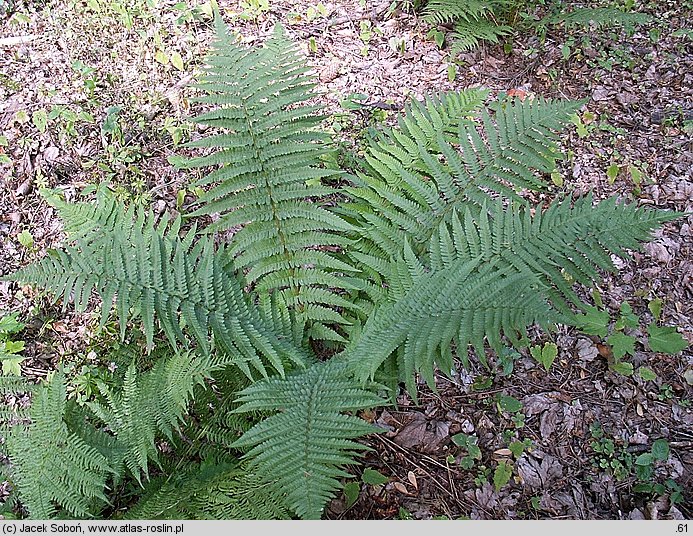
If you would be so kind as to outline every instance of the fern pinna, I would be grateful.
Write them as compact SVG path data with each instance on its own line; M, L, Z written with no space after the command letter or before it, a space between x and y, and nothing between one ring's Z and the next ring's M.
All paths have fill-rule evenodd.
M417 373L433 387L435 371L447 374L473 356L486 365L486 351L517 343L534 323L549 329L557 322L576 323L575 311L584 307L572 282L589 285L613 267L611 255L626 256L659 226L679 214L630 206L611 199L597 203L590 197L558 199L545 206L530 206L524 193L545 189L544 179L558 160L558 135L580 103L540 99L483 104L489 93L479 89L436 95L410 104L396 126L371 141L358 168L341 174L342 188L322 185L333 173L319 165L329 140L317 131L321 118L307 102L313 83L300 58L279 32L260 50L237 46L221 27L201 87L208 110L196 120L221 130L190 145L211 153L185 161L181 167L214 167L197 185L204 190L191 213L174 219L123 204L101 187L92 202L66 203L54 192L44 192L64 220L68 240L63 248L6 278L35 284L84 311L97 295L102 303L101 326L107 326L115 313L121 337L139 341L132 323L141 323L143 354L155 348L164 356L137 359L97 386L93 395L79 403L68 395L69 377L61 371L36 389L28 421L15 426L7 438L10 478L23 509L32 517L191 518L319 518L365 447L357 439L375 430L357 412L385 403L401 381L415 397Z

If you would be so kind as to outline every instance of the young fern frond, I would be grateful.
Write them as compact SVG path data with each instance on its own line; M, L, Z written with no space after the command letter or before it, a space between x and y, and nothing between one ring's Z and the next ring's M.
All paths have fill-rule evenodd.
M423 101L414 100L406 104L404 113L398 118L398 127L384 133L384 140L393 137L410 151L415 149L411 141L416 139L415 144L422 144L428 148L435 148L439 134L443 133L447 141L454 143L459 130L460 124L465 122L477 115L480 108L490 93L487 89L480 88L468 88L460 91L450 92L443 92L425 97Z
M358 240L349 253L356 252L387 262L401 255L404 238L408 239L415 254L425 253L431 237L442 222L450 223L452 214L468 205L479 207L495 197L504 197L521 201L517 191L524 188L535 190L543 188L544 182L537 174L553 171L557 155L557 133L580 103L538 99L506 103L493 116L485 109L481 114L484 138L474 122L461 121L453 145L440 131L433 144L422 131L411 128L391 131L383 140L372 143L365 157L366 169L358 175L356 187L345 188L354 200L345 207L351 221L359 223Z
M178 429L193 393L195 387L202 384L213 368L208 359L198 357L190 352L182 352L165 359L160 359L150 371L138 374L133 363L127 370L122 387L116 391L101 382L98 387L105 402L95 401L86 403L96 417L105 424L125 449L123 460L131 474L139 481L141 472L148 475L148 460L158 460L155 439L162 434L171 440L174 431Z
M354 439L375 432L376 428L357 417L345 413L381 405L383 401L351 379L346 364L332 360L326 363L318 363L303 371L289 375L285 379L273 378L257 382L239 393L239 402L243 403L237 412L262 411L274 413L241 436L234 446L238 448L251 447L246 456L251 459L251 468L270 482L279 495L285 495L286 505L304 519L320 519L325 504L341 486L338 478L350 477L341 467L355 463L354 456L365 447Z
M213 333L215 346L222 351L216 364L234 364L252 379L254 370L264 376L269 375L268 366L282 374L287 363L302 366L305 362L304 353L276 336L273 330L244 296L228 254L223 248L215 252L211 239L200 239L192 246L190 234L181 240L177 235L179 221L156 224L153 215L141 209L128 208L104 196L93 206L86 203L71 206L61 202L56 203L58 210L80 215L79 225L73 223L75 242L61 250L52 252L44 259L5 278L36 284L62 297L65 306L73 296L77 310L83 311L93 290L103 300L102 323L106 321L114 303L118 315L122 337L130 317L141 319L149 349L153 346L157 318L171 345L186 344L188 340L182 330L180 319L204 352L210 352L209 333ZM91 224L93 232L86 230Z
M541 21L541 24L564 24L566 28L572 28L578 26L588 26L592 23L598 27L610 27L614 26L633 27L634 25L647 23L652 18L648 15L643 13L631 12L625 11L616 7L600 7L596 8L578 8L558 13L547 18Z
M176 474L174 478L167 479L159 478L148 484L144 496L132 507L126 513L125 519L204 519L227 520L273 520L290 519L289 513L272 486L250 470L247 464L228 463L206 464Z
M15 426L20 423L29 421L29 410L20 404L14 404L11 407L4 403L0 408L0 437L6 437L6 434ZM21 393L31 394L35 389L35 385L28 382L25 377L17 376L10 376L2 375L0 378L0 398L10 394L15 396ZM6 445L0 443L0 453L4 453Z
M38 389L33 401L30 413L32 422L26 429L22 426L15 427L6 442L13 467L14 481L19 490L19 497L33 519L52 519L60 508L76 518L93 517L91 507L95 504L106 504L108 500L104 492L108 477L115 471L107 458L69 429L65 421L66 405L66 386L62 373L58 372L47 386Z
M199 199L191 217L218 214L219 218L207 227L206 231L233 230L233 237L229 244L229 253L255 295L276 294L295 312L297 321L316 326L309 334L340 340L341 336L327 325L348 323L339 311L355 308L354 304L340 295L340 291L351 289L341 273L352 273L356 269L328 252L347 246L350 242L344 235L352 226L321 205L321 200L336 192L319 181L335 174L320 165L328 137L316 129L323 118L317 114L319 107L305 105L314 86L305 61L279 31L260 49L247 49L232 42L232 38L219 29L214 50L207 58L208 66L199 87L207 94L196 101L214 105L214 109L195 118L194 122L222 129L220 133L189 143L188 147L213 149L209 155L191 159L181 164L185 168L219 166L197 184L208 189Z
M479 46L482 41L498 44L501 37L507 36L512 34L513 30L511 26L505 25L497 24L491 20L476 20L472 21L460 20L455 24L453 32L451 33L452 43L449 53L453 56L471 50Z
M423 19L430 24L453 24L451 55L476 48L482 40L498 44L500 37L512 34L512 27L498 23L499 15L513 3L507 0L429 0L423 13Z
M424 21L430 24L443 24L463 20L469 22L473 22L481 20L490 15L494 9L508 4L509 0L429 0L423 13L423 17Z

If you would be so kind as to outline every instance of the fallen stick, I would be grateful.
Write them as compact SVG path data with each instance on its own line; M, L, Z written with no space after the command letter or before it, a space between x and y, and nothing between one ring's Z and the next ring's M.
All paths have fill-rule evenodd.
M39 37L38 35L26 35L24 36L20 36L1 38L0 41L0 46L13 46L29 42Z

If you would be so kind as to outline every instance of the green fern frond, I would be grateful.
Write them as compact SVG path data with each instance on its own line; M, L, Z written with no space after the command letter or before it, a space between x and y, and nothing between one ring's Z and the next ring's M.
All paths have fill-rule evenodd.
M513 269L518 273L531 274L542 282L550 303L565 315L572 315L569 303L581 307L582 303L572 288L575 282L588 286L601 280L600 270L614 271L611 255L628 258L627 250L639 250L641 242L651 239L651 232L665 222L680 217L680 212L658 211L618 203L615 197L594 204L590 195L576 200L559 200L544 208L533 209L524 204L512 202L505 206L499 201L492 210L475 212L467 208L458 220L453 218L452 227L442 226L432 240L429 255L433 271L443 269L449 259L458 256L469 260L481 257L485 266L492 266L498 269Z
M35 384L29 383L24 377L18 376L8 376L2 375L0 378L0 396L3 401L0 407L0 454L7 455L7 444L5 440L15 426L29 424L31 419L30 414L29 407L23 403L22 397L28 396L36 390ZM11 356L16 358L16 354L5 354ZM3 353L0 349L0 359Z
M425 147L436 148L436 141L440 133L444 133L446 138L449 142L454 143L461 123L465 122L477 114L478 110L489 95L489 91L482 88L467 88L463 90L452 92L443 92L426 96L423 101L414 100L407 104L403 113L398 119L398 129L385 132L385 138L394 137L394 143L398 142L407 147L409 153L416 148L411 146L411 142L415 139L417 143L424 143Z
M313 80L308 76L306 62L279 31L262 48L248 49L234 43L221 26L218 32L215 47L207 59L208 66L198 87L207 94L195 100L214 105L214 109L195 118L194 122L222 129L220 133L191 142L188 147L211 149L212 153L181 163L186 168L219 166L197 184L208 189L199 199L191 217L218 214L218 219L205 228L207 232L232 229L234 234L228 248L235 265L255 295L274 294L295 311L297 321L310 324L348 323L340 311L354 308L352 302L340 298L340 292L350 288L340 274L355 272L354 268L327 252L347 246L350 242L342 235L353 227L321 204L321 200L335 193L334 189L320 184L320 180L335 175L334 171L321 167L321 156L327 153L328 136L316 130L323 117L317 114L319 107L304 105L312 96Z
M417 255L425 253L432 235L442 222L450 223L453 212L469 205L478 207L498 196L522 201L517 192L525 188L535 190L543 187L544 183L538 174L553 171L557 154L558 132L580 104L572 102L538 100L506 103L493 115L485 109L481 114L480 122L484 130L471 121L460 122L454 144L449 142L440 131L433 145L425 134L413 128L393 130L385 139L371 144L365 158L365 170L357 175L357 187L345 188L355 201L346 205L345 214L360 227L358 241L349 253L355 250L370 257L372 262L365 262L365 269L372 273L377 264L395 259L402 253L403 239L407 238ZM356 261L363 268L365 258L361 256Z
M198 468L180 473L173 478L165 479L161 478L149 484L143 498L127 511L125 519L192 519L241 520L273 520L290 519L289 513L272 487L244 464L228 463L224 464L204 464Z
M578 8L556 14L552 16L546 21L550 24L558 24L563 23L567 29L577 26L588 26L592 23L598 27L607 27L618 26L631 27L635 25L647 23L652 18L648 15L643 13L631 12L625 11L616 7L600 7L596 8Z
M494 350L500 348L503 333L512 341L518 341L518 334L525 334L527 326L537 323L546 326L563 319L552 309L544 298L542 286L536 277L526 272L519 273L506 267L497 267L485 264L482 255L470 260L460 255L440 256L435 271L423 265L410 247L406 247L402 256L391 266L389 301L377 306L352 344L343 352L358 380L365 381L373 376L387 358L397 350L401 350L400 362L409 390L415 395L414 372L420 372L432 388L435 388L433 373L437 363L445 373L451 372L452 358L450 353L453 343L458 353L466 362L466 348L472 343L481 362L486 363L484 349L485 339Z
M65 421L66 405L66 388L63 374L58 371L48 385L37 389L30 412L32 422L27 428L16 426L7 441L10 459L14 467L13 473L20 498L32 518L47 519L54 517L60 507L74 517L92 517L90 509L94 501L105 504L108 500L104 493L107 479L114 471L108 459L68 428Z
M73 298L77 310L84 310L93 290L102 298L102 325L115 305L123 338L129 318L141 318L148 347L152 349L157 320L172 345L188 343L182 327L187 328L205 353L210 351L209 332L213 333L215 346L222 351L217 364L234 364L251 378L254 370L264 376L268 375L267 365L282 374L287 363L301 365L306 362L303 352L278 338L243 294L241 284L236 277L227 250L215 251L211 239L198 240L193 247L191 234L182 239L177 236L179 222L164 219L157 223L153 215L141 209L127 208L107 197L98 198L95 205L87 203L73 205L57 202L58 210L74 220L70 228L76 242L59 251L54 251L41 261L18 271L5 278L36 284L62 297L64 306Z
M453 32L451 33L452 41L450 52L453 56L473 49L479 46L482 41L498 44L500 38L512 34L513 30L511 26L498 24L490 20L483 20L467 21L463 20L456 23Z
M119 443L126 448L123 460L130 472L139 480L141 472L148 474L148 459L157 460L158 456L155 440L161 434L171 439L174 431L178 429L196 386L201 385L212 369L211 363L206 358L200 358L189 352L183 352L166 359L160 359L150 371L138 374L133 363L127 370L122 388L115 390L99 382L99 389L106 402L88 401L87 405L117 438Z
M430 241L424 265L407 243L401 257L388 265L373 265L388 283L387 291L345 353L357 377L364 380L371 377L392 356L409 390L415 394L414 373L420 372L433 389L435 365L447 374L452 369L453 347L466 365L468 345L472 345L478 358L485 364L484 341L497 351L502 347L502 334L515 343L528 326L537 323L546 327L556 322L573 323L574 315L569 304L582 305L573 288L575 281L589 286L600 279L600 270L613 270L611 255L627 257L627 249L638 249L662 223L680 217L679 213L652 210L619 204L612 198L595 205L589 196L575 201L557 201L544 210L535 210L523 203L497 201L490 211L485 203L479 208L467 206L462 214L454 213L450 223L442 222Z
M252 447L246 455L251 459L251 467L272 483L278 494L285 495L287 506L301 517L308 519L320 518L325 504L341 486L338 479L349 476L341 466L355 463L354 456L366 447L354 440L377 429L355 416L345 413L380 405L383 401L350 379L347 365L333 360L326 363L319 363L302 372L289 375L284 379L272 378L255 383L240 393L239 400L243 404L236 412L265 411L275 413L244 434L234 445L239 448Z
M482 20L492 14L494 9L509 3L507 0L429 0L423 12L423 17L424 21L430 24L441 24L463 20L469 22L474 22Z

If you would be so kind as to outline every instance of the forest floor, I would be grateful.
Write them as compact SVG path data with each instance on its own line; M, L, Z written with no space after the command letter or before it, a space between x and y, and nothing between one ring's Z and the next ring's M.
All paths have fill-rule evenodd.
M629 370L610 369L611 349L604 339L564 327L552 336L559 353L549 373L525 352L497 359L491 372L480 367L437 378L437 393L422 385L418 405L403 393L396 408L381 409L365 416L386 431L365 440L371 448L354 472L361 479L357 497L340 495L330 504L325 517L336 519L427 519L432 517L486 519L680 519L693 517L693 268L693 216L667 223L632 261L617 261L618 273L607 275L595 294L614 324L630 307L638 319L628 332L637 339ZM497 95L584 99L584 106L562 140L566 158L545 197L591 191L599 199L614 195L645 205L693 213L693 15L690 1L644 0L636 8L653 19L633 30L550 28L543 42L532 31L518 32L508 46L484 46L453 59L426 35L430 27L414 13L371 0L270 0L266 11L259 2L220 1L224 18L246 44L262 43L278 21L301 47L318 76L317 99L328 107L326 129L354 148L368 130L392 122L408 100L436 92L483 85ZM189 177L169 164L168 157L186 152L178 146L191 132L190 85L214 34L207 4L169 0L51 0L23 3L0 0L0 276L36 259L62 240L61 223L38 194L41 185L60 189L72 200L87 186L108 180L119 195L162 211L185 207ZM61 361L93 365L99 359L89 346L95 315L62 311L30 288L0 281L0 315L17 311L26 328L17 336L25 341L21 374L34 378L44 377ZM690 345L675 355L651 351L645 343L646 327L651 322L675 327ZM635 460L649 451L652 472L644 480ZM476 437L476 444L458 445L460 434ZM537 330L533 345L550 340Z

